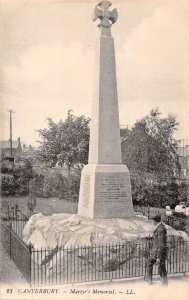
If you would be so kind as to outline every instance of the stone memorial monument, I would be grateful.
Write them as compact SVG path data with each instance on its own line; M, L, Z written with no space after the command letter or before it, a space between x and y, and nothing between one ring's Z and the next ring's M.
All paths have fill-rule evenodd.
M128 168L122 164L120 134L117 89L115 57L114 42L111 32L111 26L117 21L117 9L109 10L112 2L106 1L102 1L95 7L94 14L94 21L100 19L98 26L101 32L100 39L100 43L98 46L96 66L95 84L90 135L89 160L87 165L83 168L81 177L79 201L78 211L78 215L90 218L97 219L126 218L130 218L134 216L131 194L130 180Z

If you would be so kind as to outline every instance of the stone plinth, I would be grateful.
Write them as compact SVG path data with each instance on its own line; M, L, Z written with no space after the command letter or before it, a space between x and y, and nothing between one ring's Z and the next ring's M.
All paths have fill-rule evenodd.
M80 188L80 192L78 212L79 215L95 219L122 218L130 218L134 216L131 195L131 191L129 173L127 167L124 165L119 165L93 164L89 164L84 167L82 172Z

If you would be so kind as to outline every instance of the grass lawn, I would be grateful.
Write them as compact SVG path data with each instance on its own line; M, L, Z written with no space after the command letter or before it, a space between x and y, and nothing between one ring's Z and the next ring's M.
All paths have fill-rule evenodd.
M45 215L49 215L57 213L77 213L77 211L78 203L74 202L69 202L62 199L54 198L37 198L37 204L34 213L42 213ZM19 209L24 213L24 214L29 215L29 210L27 206L27 202L29 198L30 197L2 197L1 200L1 204L2 212L4 212L6 208L6 202L11 205L12 204L18 204Z
M42 213L45 215L49 215L57 213L73 213L71 214L77 213L78 204L77 202L67 201L62 199L56 198L37 198L37 204L34 213ZM27 202L29 198L28 196L26 197L2 197L1 202L1 208L2 212L6 211L6 203L10 204L18 204L19 209L24 213L24 214L29 215L29 210L27 206ZM158 208L150 207L150 216L154 215L158 213L162 214L166 212L164 208ZM147 215L147 207L145 207L145 215Z

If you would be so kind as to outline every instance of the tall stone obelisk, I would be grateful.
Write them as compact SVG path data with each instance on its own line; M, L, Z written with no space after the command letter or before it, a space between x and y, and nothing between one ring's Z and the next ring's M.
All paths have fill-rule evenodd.
M133 217L133 211L129 172L126 166L122 164L120 134L117 89L115 57L114 42L111 32L111 25L117 21L117 9L110 11L111 2L107 1L102 1L95 7L94 14L94 21L99 18L100 20L99 26L101 31L100 40L100 44L97 53L95 84L91 123L90 138L89 157L88 164L83 168L81 176L80 191L78 211L78 215L97 219L122 218Z

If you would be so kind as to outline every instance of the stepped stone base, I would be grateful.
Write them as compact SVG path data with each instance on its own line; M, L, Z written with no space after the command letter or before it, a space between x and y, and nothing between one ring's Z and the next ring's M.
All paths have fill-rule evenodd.
M128 169L125 165L119 164L88 164L83 168L81 177L80 190L79 202L78 211L78 215L94 219L100 219L123 218L132 218L134 215L132 200L131 195L130 178Z

